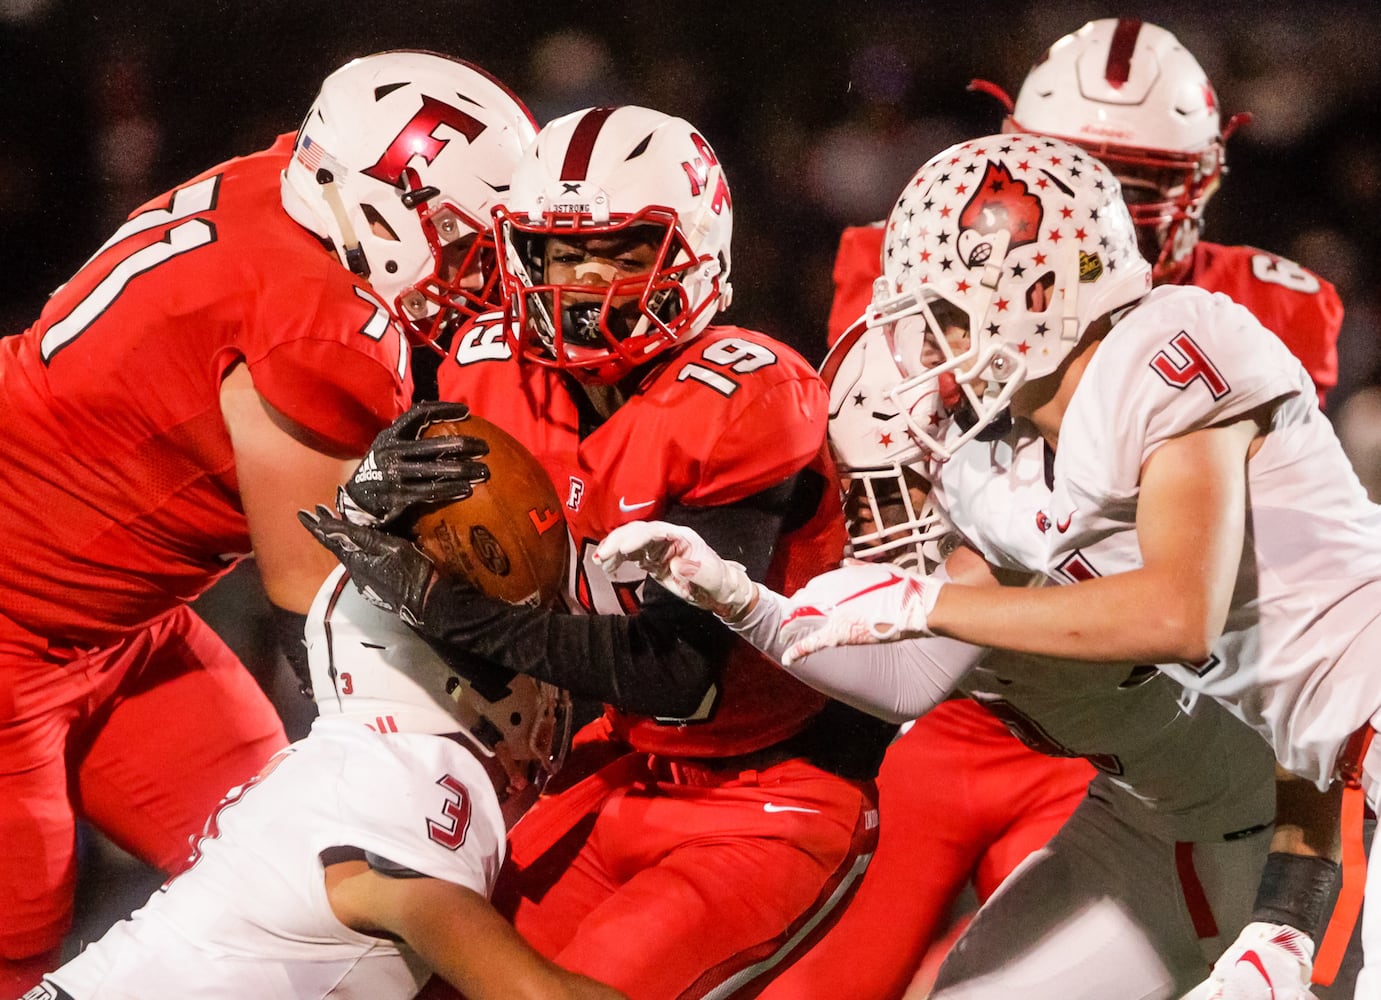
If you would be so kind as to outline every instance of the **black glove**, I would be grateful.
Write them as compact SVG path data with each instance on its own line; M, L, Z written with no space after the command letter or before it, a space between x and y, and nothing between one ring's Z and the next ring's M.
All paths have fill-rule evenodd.
M443 435L419 440L420 433L433 423L469 418L469 407L459 403L427 402L414 406L377 435L368 453L337 495L337 509L354 525L386 526L424 505L444 503L470 496L473 483L489 480L488 466L478 460L488 453L488 444L483 439L466 435Z
M328 508L318 504L315 514L300 509L298 516L304 527L346 567L354 584L365 598L383 610L397 614L409 624L416 625L421 621L426 598L436 577L434 565L416 546L406 540L371 527L353 524L337 516Z

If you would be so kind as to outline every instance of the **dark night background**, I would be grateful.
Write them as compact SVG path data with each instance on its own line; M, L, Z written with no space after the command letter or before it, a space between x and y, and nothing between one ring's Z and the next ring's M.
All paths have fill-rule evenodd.
M351 57L391 47L433 48L479 63L510 84L542 120L596 103L642 103L688 118L706 134L726 166L736 209L734 322L775 333L817 362L822 352L832 252L841 226L882 217L914 168L953 141L998 130L1002 113L993 99L964 89L972 77L988 78L1015 93L1027 68L1051 41L1095 16L1139 16L1171 29L1196 55L1215 83L1225 112L1252 110L1256 119L1229 144L1230 177L1209 210L1209 236L1222 243L1248 243L1293 257L1338 284L1351 314L1349 333L1376 329L1381 179L1381 139L1375 104L1381 77L1379 20L1368 4L1290 3L1263 5L1151 4L902 2L633 4L342 3L313 0L179 3L0 0L0 243L6 250L0 329L17 332L33 320L43 301L137 204L222 159L265 146L278 132L294 130L325 74ZM1372 380L1375 363L1368 348L1347 367L1346 380Z

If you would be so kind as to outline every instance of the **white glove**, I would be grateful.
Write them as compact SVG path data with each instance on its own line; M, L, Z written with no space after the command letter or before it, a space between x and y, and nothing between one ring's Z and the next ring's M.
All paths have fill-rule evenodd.
M948 577L941 571L925 577L887 564L850 562L841 568L816 577L791 597L791 607L782 624L782 640L787 646L782 662L785 666L813 652L832 646L873 644L931 635L926 622Z
M626 562L635 563L666 589L692 605L705 609L730 622L742 619L756 595L756 590L741 564L723 559L693 530L664 522L634 521L614 529L597 548L593 560L611 572Z
M1314 944L1309 935L1290 926L1264 922L1254 922L1247 925L1234 943L1216 962L1209 979L1186 994L1183 1000L1316 1000L1310 988Z

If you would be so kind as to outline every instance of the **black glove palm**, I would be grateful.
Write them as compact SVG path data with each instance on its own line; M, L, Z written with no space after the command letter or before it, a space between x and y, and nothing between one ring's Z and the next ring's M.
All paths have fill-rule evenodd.
M406 540L371 527L353 524L336 516L326 507L318 505L315 514L305 511L298 511L299 520L323 546L330 550L347 569L355 586L367 600L386 611L397 614L410 624L417 625L422 619L426 597L436 576L433 564L416 546Z
M420 506L444 503L470 496L473 483L489 480L489 469L480 459L489 452L487 441L469 435L444 435L420 440L419 435L433 423L469 419L468 407L460 403L426 402L413 407L378 434L363 461L338 492L337 507L352 524L386 526L410 514Z

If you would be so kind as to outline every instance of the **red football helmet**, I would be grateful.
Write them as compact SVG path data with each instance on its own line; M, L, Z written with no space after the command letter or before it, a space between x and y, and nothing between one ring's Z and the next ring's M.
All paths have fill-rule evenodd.
M418 342L433 345L450 323L497 307L498 297L490 214L535 130L529 111L508 89L480 69L450 57L419 51L390 51L355 59L327 77L296 138L292 160L282 176L282 202L295 221L330 242L344 265L368 280Z
M557 119L544 127L514 172L510 194L495 212L501 251L500 265L508 326L521 356L535 363L560 369L587 383L613 384L658 354L699 334L730 301L731 196L717 157L703 137L687 122L644 107L592 108ZM651 245L650 264L630 269L629 276L582 284L548 281L548 244L552 240L571 248L592 240L616 243L626 240Z
M1247 116L1235 116L1222 132L1216 93L1200 65L1170 32L1155 25L1132 19L1099 19L1056 41L1028 73L1009 116L1005 130L1056 136L1078 144L1100 159L1118 176L1137 231L1140 251L1152 264L1156 282L1176 281L1183 273L1202 229L1203 213L1223 174L1225 137Z

